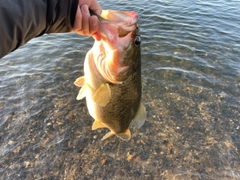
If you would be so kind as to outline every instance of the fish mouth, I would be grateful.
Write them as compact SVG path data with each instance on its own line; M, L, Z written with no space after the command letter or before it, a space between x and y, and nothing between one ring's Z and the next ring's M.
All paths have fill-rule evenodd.
M138 20L138 15L137 13L132 11L128 12L115 10L103 10L101 16L96 14L91 10L90 9L90 13L91 15L95 15L98 17L99 21L99 30L92 36L96 39L99 40L103 40L107 42L111 42L113 38L117 38L117 37L121 38L127 36L128 34L136 29Z
M125 57L134 50L134 40L137 35L138 27L137 28L138 17L137 13L132 11L130 12L114 10L103 10L101 16L98 15L99 23L99 28L97 32L93 36L96 40L94 44L95 49L99 49L99 56L95 59L95 63L98 68L98 70L104 79L109 82L116 84L121 84L123 80L118 78L120 74L124 74L128 70L129 66L129 61L128 63Z
M102 22L104 21L106 22L104 23L114 24L117 26L118 34L119 37L123 37L134 30L135 30L137 22L138 22L138 17L137 13L133 12L124 12L115 10L110 12L108 11L103 11L102 16L109 18L105 21L106 19L102 20Z

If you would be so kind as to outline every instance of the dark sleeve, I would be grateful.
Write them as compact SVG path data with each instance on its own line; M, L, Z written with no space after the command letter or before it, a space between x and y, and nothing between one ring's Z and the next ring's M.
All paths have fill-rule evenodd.
M59 33L68 32L72 29L74 22L78 4L78 0L0 0L0 58L24 44L31 39L35 37L43 35L45 33Z

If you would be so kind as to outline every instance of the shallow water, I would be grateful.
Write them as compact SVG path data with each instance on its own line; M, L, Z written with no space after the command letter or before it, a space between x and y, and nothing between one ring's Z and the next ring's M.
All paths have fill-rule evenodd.
M240 179L240 81L240 24L239 1L214 0L210 2L198 0L193 2L189 0L164 1L158 0L149 1L143 0L137 0L130 3L124 0L116 2L99 0L104 9L134 10L138 12L140 17L139 25L141 30L142 42L142 75L146 82L143 91L143 100L148 113L147 121L141 129L132 129L132 138L128 143L114 137L101 141L107 130L90 131L93 120L89 115L86 107L85 100L77 101L76 97L79 89L73 85L74 80L83 74L83 61L86 53L91 47L94 40L90 37L81 37L75 34L62 34L46 35L32 40L24 46L0 60L0 175L1 179L134 179L173 179L177 180L188 179Z

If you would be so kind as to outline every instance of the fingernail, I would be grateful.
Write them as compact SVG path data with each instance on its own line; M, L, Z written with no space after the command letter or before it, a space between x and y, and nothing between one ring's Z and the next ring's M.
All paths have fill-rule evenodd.
M89 10L87 5L82 5L82 9L85 14L89 14Z

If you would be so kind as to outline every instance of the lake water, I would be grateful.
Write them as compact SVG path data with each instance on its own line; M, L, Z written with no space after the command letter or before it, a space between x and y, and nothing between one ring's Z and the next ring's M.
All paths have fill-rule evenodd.
M90 37L82 37L75 34L58 34L46 35L32 40L16 51L0 59L0 179L8 180L25 179L69 179L90 180L121 179L128 180L137 179L148 180L166 179L183 180L187 179L200 180L216 180L220 179L229 180L240 179L240 29L240 1L226 0L192 0L150 0L120 1L100 0L103 9L115 9L138 12L140 17L139 23L142 39L142 75L146 81L142 98L148 112L146 124L140 129L132 129L132 139L126 143L114 136L102 142L101 139L108 130L104 129L95 131L90 130L93 120L88 113L85 100L77 101L76 97L79 89L73 85L74 80L83 74L83 63L86 52L91 48L94 40Z

